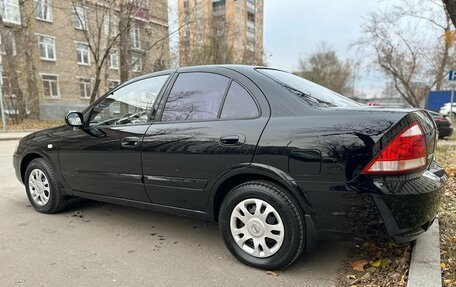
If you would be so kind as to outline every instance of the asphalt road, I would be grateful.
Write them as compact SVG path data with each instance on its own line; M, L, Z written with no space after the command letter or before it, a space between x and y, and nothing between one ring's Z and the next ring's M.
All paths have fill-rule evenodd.
M277 276L269 275L264 271L248 267L235 260L226 249L220 236L216 224L142 210L84 200L74 201L62 214L46 215L35 212L28 202L23 185L15 178L12 163L12 153L17 141L0 141L0 286L200 286L334 286L336 273L346 253L346 244L340 243L321 244L312 254L305 254L292 266L284 271L280 271Z

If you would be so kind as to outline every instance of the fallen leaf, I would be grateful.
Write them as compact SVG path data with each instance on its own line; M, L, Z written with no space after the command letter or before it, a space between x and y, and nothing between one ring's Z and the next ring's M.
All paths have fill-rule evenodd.
M363 272L364 272L364 267L367 263L368 265L368 261L364 260L358 260L351 263L351 265L352 269L356 271Z
M275 277L279 276L279 273L274 271L267 271L266 274L268 275L275 276Z
M378 267L376 268L380 267L381 263L381 260L376 260L375 262L374 260L371 264L371 266L376 267Z
M446 269L447 266L446 265L443 261L441 264L441 268L442 270Z
M370 268L366 268L365 271L370 273L374 273L378 272L378 269L374 267L368 267Z
M385 259L381 261L381 265L379 265L383 268L389 267L391 264L391 260L389 259Z

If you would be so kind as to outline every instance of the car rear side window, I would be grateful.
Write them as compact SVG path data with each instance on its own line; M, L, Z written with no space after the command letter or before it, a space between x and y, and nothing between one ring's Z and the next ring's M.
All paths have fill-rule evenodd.
M221 115L221 119L247 118L253 118L259 116L259 111L257 106L255 102L249 93L241 86L237 83L233 81L230 86L227 96L224 103Z
M162 121L166 122L173 121L211 120L216 119L229 83L229 78L219 75L211 73L205 73L195 72L193 73L183 73L179 75L171 90L170 94L166 102L162 117Z

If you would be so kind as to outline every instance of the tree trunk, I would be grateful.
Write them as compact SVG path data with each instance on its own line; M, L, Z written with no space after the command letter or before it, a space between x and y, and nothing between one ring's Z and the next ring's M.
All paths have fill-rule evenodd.
M101 68L98 67L96 68L95 83L92 90L90 97L90 104L92 104L96 99L100 85L101 81L100 77L101 75Z
M444 43L442 59L441 60L438 67L436 77L436 84L435 89L438 91L442 89L443 81L445 77L446 73L446 68L449 58L449 53L452 43L448 43L446 42ZM450 31L451 25L449 15L448 13L444 13L446 14L446 20L447 24L445 28L445 32L446 32ZM452 1L450 2L454 2L456 1Z
M450 16L451 20L456 27L456 0L443 0L444 4L445 2L446 9L448 12Z
M36 70L37 71L34 59L33 54L36 48L35 36L30 33L31 18L27 18L27 11L25 5L25 1L21 1L19 2L22 19L21 35L20 35L22 42L22 46L24 49L25 62L27 63L26 67L26 71L27 89L28 99L27 103L30 111L30 118L35 119L39 119L40 109L39 104L39 100L38 85L36 75L37 75Z
M129 63L129 56L130 56L128 44L129 42L129 17L132 16L127 13L122 13L119 20L119 31L125 31L120 34L119 41L119 51L120 73L120 82L121 84L125 82L129 79L129 72L130 68ZM124 9L130 9L128 4L120 4L120 11L124 11Z
M15 123L20 123L25 119L26 115L26 107L24 99L24 95L19 82L19 77L17 71L17 63L12 51L11 47L5 47L5 52L6 54L4 58L7 66L10 80L12 93L16 96L16 107L15 111L10 111L15 113L13 117L15 119Z

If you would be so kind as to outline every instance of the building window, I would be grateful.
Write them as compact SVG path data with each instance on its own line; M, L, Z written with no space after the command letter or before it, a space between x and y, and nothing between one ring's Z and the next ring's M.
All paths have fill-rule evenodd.
M7 22L19 24L21 23L20 14L19 4L19 0L0 0L0 19L1 17L4 22Z
M132 71L135 72L141 72L142 70L142 60L140 56L138 55L133 54L131 57Z
M86 78L81 78L79 79L80 87L80 97L84 99L88 99L90 98L91 90L91 80Z
M111 90L112 90L117 87L120 83L120 81L116 80L109 80L108 83L108 89Z
M51 0L35 0L35 12L36 18L45 21L52 22L52 11Z
M15 55L16 53L16 45L14 35L11 31L4 31L2 35L0 32L0 54L5 55L7 50L8 50L7 47L10 46L9 49L13 50L12 51L12 55ZM5 37L5 41L3 38L1 37Z
M48 60L55 61L56 59L55 44L55 40L53 37L43 36L37 36L39 37L39 41L40 57L43 60Z
M77 61L78 64L83 65L90 65L89 48L88 44L76 43Z
M118 33L118 25L119 21L117 16L113 15L105 15L103 18L103 26L104 34L107 36L116 36Z
M131 47L134 48L140 49L140 30L138 26L137 25L133 25L130 30L130 35Z
M110 52L110 66L108 66L112 69L118 69L119 67L118 58L118 54L116 50L114 50Z
M12 98L16 98L16 96L13 92L11 82L11 80L9 76L3 76L2 79L1 83L3 88L3 95L6 97Z
M149 8L149 0L130 0L131 3L135 6L139 8L148 10Z
M79 6L75 6L74 9L74 15L73 22L74 28L82 30L87 30L87 22L88 24L87 12L85 8Z
M59 92L58 77L59 76L53 75L43 75L45 74L41 75L44 91L44 96L47 97L55 98L60 96Z

